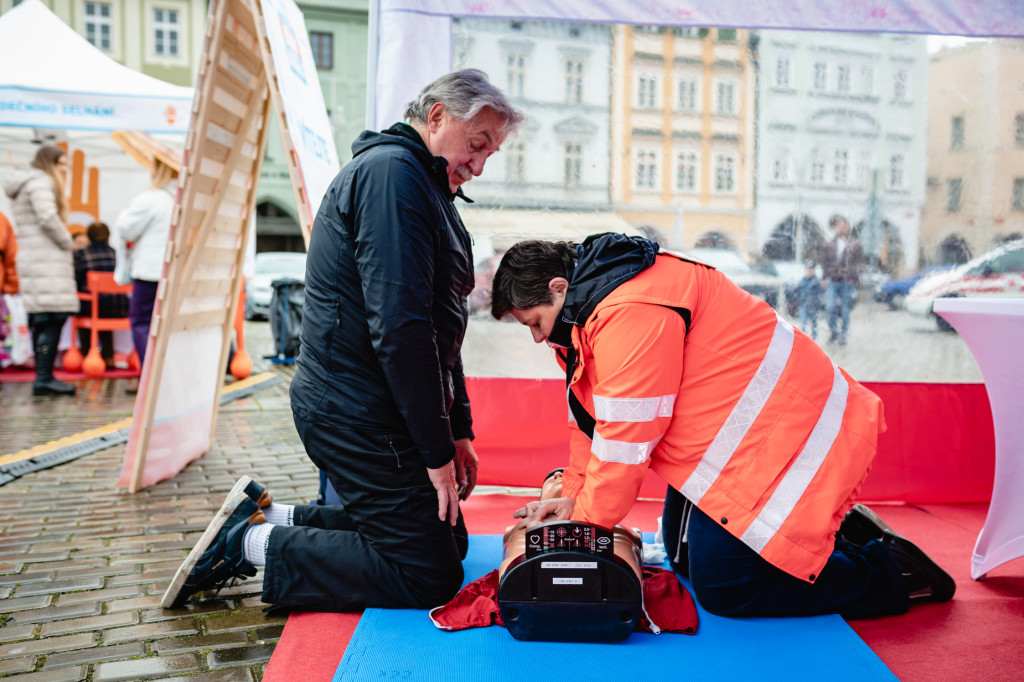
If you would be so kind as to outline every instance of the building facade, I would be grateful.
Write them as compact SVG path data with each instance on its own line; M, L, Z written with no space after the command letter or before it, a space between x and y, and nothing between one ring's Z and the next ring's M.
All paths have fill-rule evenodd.
M918 225L924 197L928 55L924 36L788 31L760 31L756 45L758 71L756 240L766 256L786 260L816 258L816 247L830 238L829 221L834 214L845 217L878 267L895 271L916 266Z
M921 223L920 243L923 256L928 262L943 260L942 246L963 239L975 256L979 255L1007 237L1024 234L1024 87L1020 87L1024 73L1024 40L996 39L943 50L933 55L928 81L929 103L928 128L927 191Z
M748 47L749 31L730 29L672 28L618 25L614 27L613 62L611 189L613 206L619 215L671 247L684 248L700 243L726 246L750 253L754 192L753 178L755 105L754 96L754 74Z

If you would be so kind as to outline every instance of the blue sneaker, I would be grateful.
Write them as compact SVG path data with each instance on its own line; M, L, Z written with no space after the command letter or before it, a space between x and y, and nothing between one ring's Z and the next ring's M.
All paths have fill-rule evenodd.
M252 523L265 521L260 506L244 492L233 492L228 497L182 565L178 569L164 595L161 603L164 608L173 608L179 606L196 592L211 589L218 589L231 579L244 576L256 576L257 569L244 558L243 542L246 531Z
M244 475L238 479L229 493L228 498L239 492L243 492L262 508L269 507L272 502L272 497L265 487L257 482L247 475Z

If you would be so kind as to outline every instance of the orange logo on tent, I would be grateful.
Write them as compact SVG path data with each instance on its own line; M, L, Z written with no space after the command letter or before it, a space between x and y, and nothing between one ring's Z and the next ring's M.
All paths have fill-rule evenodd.
M168 105L164 112L166 120L169 125L173 125L176 119L176 109L172 106Z

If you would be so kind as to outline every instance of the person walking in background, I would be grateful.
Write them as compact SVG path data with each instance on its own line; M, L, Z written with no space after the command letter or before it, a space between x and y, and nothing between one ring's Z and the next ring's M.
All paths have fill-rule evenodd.
M69 315L76 314L79 310L72 254L73 239L66 226L67 210L64 188L67 165L67 154L58 147L47 145L38 150L29 169L14 169L5 182L4 189L12 204L15 232L18 242L17 266L22 296L32 332L36 371L33 395L74 395L75 385L55 380L53 373L61 331Z
M88 293L87 271L113 272L116 264L115 250L109 245L110 229L104 222L94 222L87 229L88 245L74 252L75 271L78 291ZM99 318L123 318L128 316L129 300L125 294L101 294L99 298ZM99 331L101 355L108 369L114 368L114 356L113 335L112 331ZM83 355L87 353L91 346L91 329L79 329L79 346ZM80 315L87 316L91 314L91 303L86 301L81 303Z
M0 212L0 294L13 295L19 293L19 282L16 261L18 246L13 227L6 215Z
M816 332L819 312L821 308L822 294L822 283L815 270L814 262L807 262L805 275L797 285L795 290L800 328L813 339L816 339Z
M171 219L175 198L178 169L158 158L154 158L150 187L135 197L116 219L114 226L115 237L125 244L130 264L128 269L133 285L129 308L133 342L141 363L144 362L152 315L159 281L163 273L164 255L170 229Z
M856 288L859 282L859 273L864 260L863 250L859 240L850 234L849 224L845 218L837 214L830 218L830 227L834 232L834 239L825 247L823 269L827 284L825 291L825 306L830 333L829 342L846 345L849 328L850 313L856 294Z

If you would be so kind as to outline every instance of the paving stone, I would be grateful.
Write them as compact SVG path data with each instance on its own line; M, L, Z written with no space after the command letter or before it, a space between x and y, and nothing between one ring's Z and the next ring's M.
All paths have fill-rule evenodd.
M44 670L40 672L14 676L9 679L15 682L81 682L87 679L88 669L84 666L76 668L68 668L52 670Z
M245 632L226 632L222 633L182 637L155 641L151 646L158 653L186 652L191 651L197 652L210 649L217 649L242 646L248 644L248 638Z
M0 658L22 655L57 652L90 647L95 645L98 637L95 633L88 632L65 636L23 641L0 646Z
M148 596L141 596L129 599L119 599L107 601L106 613L113 613L151 607L159 605L163 595L150 595Z
M128 575L114 576L108 580L108 587L115 587L127 585L132 585L164 582L161 592L174 576L176 569L166 569L149 573L143 572Z
M0 576L0 584L28 584L52 581L55 573L51 572L36 571L17 574L11 574Z
M116 566L102 565L104 566L79 567L62 570L57 570L57 579L62 580L76 577L97 576L103 577L128 574L134 572L134 568L128 565Z
M42 594L50 594L83 590L97 589L103 586L104 580L103 576L87 576L50 582L46 584L35 583L19 586L16 592L17 597Z
M247 629L285 622L287 618L267 615L260 611L251 611L223 616L213 616L206 619L205 624L207 632L219 632L231 630Z
M122 598L129 598L139 596L143 594L142 587L135 585L114 588L84 591L60 595L57 599L57 605L63 605L85 601L94 601L98 602L110 600L118 600Z
M98 646L65 653L53 654L48 656L43 666L43 670L83 664L126 659L146 655L145 643L135 642L113 646Z
M247 668L232 668L187 676L187 682L252 682L254 679L253 673ZM179 677L175 678L162 678L159 682L168 681L173 680L177 682L182 682L182 678Z
M168 609L158 608L142 611L140 622L145 623L164 621L187 616L193 616L208 615L233 611L235 607L235 602L231 600L214 599L197 602L190 600L180 607L175 609Z
M19 572L22 569L23 563L19 562L4 561L0 561L0 575L6 575Z
M134 624L136 615L132 612L120 613L103 615L44 624L41 631L43 636L49 636L79 631L90 631Z
M37 595L6 599L0 603L0 613L12 613L24 610L44 607L48 605L52 598L50 595L43 594Z
M259 627L255 629L255 636L258 644L266 641L277 640L280 638L284 628L284 623L277 624Z
M101 607L100 603L81 602L81 603L55 607L35 609L28 611L21 611L11 615L10 621L17 623L42 623L101 614Z
M274 642L260 645L218 650L207 655L209 668L218 668L238 665L242 664L249 665L256 663L269 661L276 645Z
M32 624L26 624L22 625L10 625L0 628L0 642L11 642L34 637L36 625Z
M193 635L198 632L196 621L190 618L126 627L106 630L103 634L104 644L115 644L130 641L156 639L168 637Z
M111 682L125 680L136 680L164 676L174 673L184 673L198 669L201 665L199 658L196 654L183 654L166 657L153 657L124 661L101 663L96 666L92 678L93 682Z
M29 672L35 669L37 657L33 655L14 658L0 660L0 675L4 675Z

